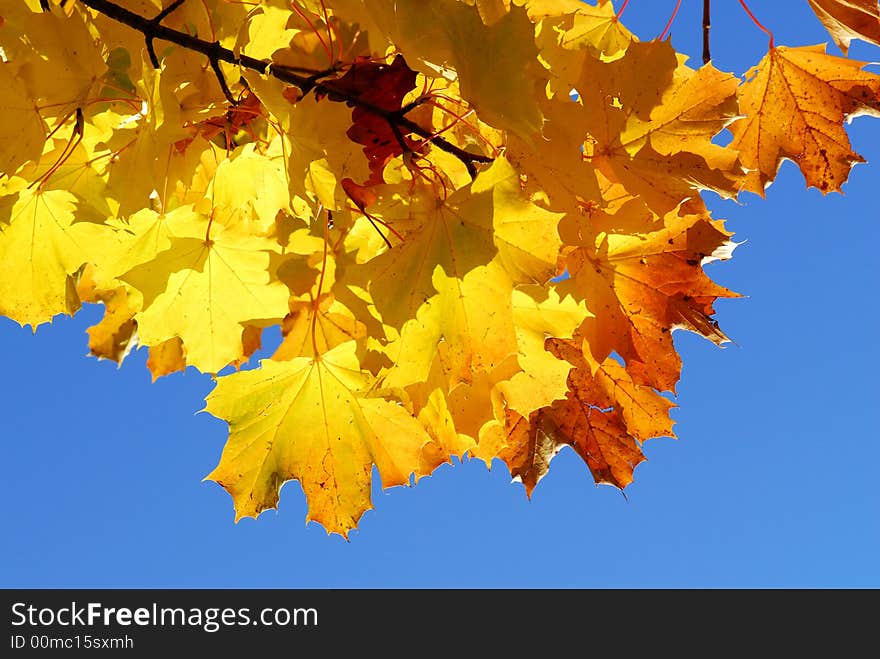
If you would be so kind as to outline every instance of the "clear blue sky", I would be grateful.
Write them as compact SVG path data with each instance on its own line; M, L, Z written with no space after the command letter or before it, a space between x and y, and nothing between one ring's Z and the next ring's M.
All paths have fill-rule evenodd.
M731 262L710 265L712 277L749 297L717 303L721 325L738 344L721 349L692 335L675 334L685 365L674 417L679 440L652 439L625 499L617 490L597 486L572 450L561 453L529 502L500 463L489 472L479 461L444 467L414 488L374 492L375 510L367 513L348 543L313 524L305 526L305 501L296 483L284 487L279 510L234 525L231 499L218 485L200 480L215 466L225 439L224 424L198 411L211 387L210 378L190 371L151 383L140 349L121 367L87 357L86 328L101 316L94 306L32 333L0 318L0 413L6 514L0 553L0 586L199 587L880 587L880 431L878 271L880 160L880 122L862 117L849 128L855 147L870 163L855 168L843 196L807 191L796 167L787 162L765 201L749 195L739 204L710 202L743 244ZM733 0L715 0L712 53L719 69L742 73L762 56L767 42ZM752 8L775 32L779 44L810 44L829 40L805 3L752 0ZM645 40L661 33L675 0L631 0L624 21ZM672 32L674 45L699 60L701 2L686 0ZM880 59L880 49L855 43L850 55L865 60Z

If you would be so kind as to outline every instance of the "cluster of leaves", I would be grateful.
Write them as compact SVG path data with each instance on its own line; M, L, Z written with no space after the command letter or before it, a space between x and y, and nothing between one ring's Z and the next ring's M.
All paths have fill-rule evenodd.
M797 162L809 186L838 191L859 156L851 150L842 123L857 114L880 111L880 78L862 70L863 63L827 55L822 47L775 47L742 79L707 65L695 69L665 41L640 42L622 25L610 1L592 5L572 0L176 0L163 6L162 0L10 0L0 16L0 314L34 327L87 302L105 304L105 316L88 331L92 355L121 362L136 345L147 346L153 379L191 366L211 375L242 364L259 348L262 329L280 325L282 344L259 367L218 377L206 410L229 422L230 438L211 477L232 494L238 519L276 506L282 483L295 478L306 493L310 518L345 536L369 507L374 465L385 487L411 483L457 455L502 460L530 494L561 447L573 446L597 481L625 488L643 457L642 441L673 434L669 411L681 364L670 333L685 328L721 344L726 338L713 319L714 300L736 294L710 281L703 265L730 257L736 243L700 199L703 189L731 198L746 190L762 195L785 157ZM808 0L844 49L852 37L878 42L880 28L876 1ZM724 147L715 138L726 127L734 139Z

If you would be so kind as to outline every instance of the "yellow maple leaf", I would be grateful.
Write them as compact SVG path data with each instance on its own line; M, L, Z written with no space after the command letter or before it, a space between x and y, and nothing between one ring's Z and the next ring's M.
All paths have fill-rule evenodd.
M118 276L143 295L143 309L136 315L141 343L152 346L179 336L186 347L187 362L205 372L216 373L228 364L242 357L241 333L245 324L254 321L279 321L287 312L288 289L269 272L270 251L275 248L270 240L246 234L218 223L189 209L179 209L173 216L169 214L164 221L172 227L173 237L168 238L168 248L157 253L155 257Z
M24 84L33 103L39 106L42 118L70 116L77 107L87 107L87 102L99 88L107 67L87 26L86 11L78 6L67 16L58 11L50 12L32 12L19 2L12 2L3 7L4 21L0 23L0 46L5 54L3 66L14 68L16 77Z
M536 409L550 404L556 400L564 398L567 390L567 377L571 366L545 350L545 342L548 337L563 339L571 338L577 328L589 314L583 301L578 302L570 296L561 297L556 290L536 286L521 287L514 291L512 304L518 344L518 361L521 371L508 380L497 385L506 407L526 416Z
M336 300L332 293L326 293L316 302L291 298L290 311L283 321L281 327L283 340L272 356L272 360L281 361L301 357L312 357L324 353L341 344L366 337L367 333L365 325L356 319L348 308Z
M548 207L554 210L566 211L585 201L600 199L600 194L594 166L583 158L584 142L587 131L583 115L583 107L569 97L558 96L552 99L543 99L540 104L545 120L540 132L523 139L515 135L509 135L505 156L526 178L527 189L535 195L546 196Z
M147 366L151 373L153 383L160 377L176 372L183 372L186 367L186 360L184 346L179 337L175 337L149 347L148 352Z
M258 515L263 510L276 507L281 486L290 479L299 480L309 505L308 519L320 523L328 531L347 536L365 511L372 507L370 495L373 464L378 468L383 487L407 485L411 475L419 473L422 449L431 439L415 418L396 402L367 394L373 378L359 369L355 342L347 342L316 358L298 358L285 362L263 361L259 370L246 371L219 378L217 386L207 399L206 411L229 422L230 437L217 468L206 477L217 482L232 495L236 508L236 518Z
M462 456L476 445L476 440L464 432L460 432L455 423L445 390L445 382L430 392L427 397L418 404L419 409L417 417L434 441L425 448L436 447L433 458L433 464L438 465L442 462L450 460L450 456ZM422 387L414 386L407 389L410 393Z
M384 187L376 213L403 238L403 242L366 263L360 270L384 324L399 329L399 337L393 337L387 351L395 365L386 379L387 386L402 387L426 378L435 353L439 353L451 385L469 381L476 371L492 369L517 350L510 303L513 283L544 283L557 273L557 257L560 246L556 226L561 216L532 204L520 189L518 175L504 158L499 158L468 187L440 201L430 192L410 197L401 193L407 185Z
M113 240L112 233L107 227L87 222L74 222L76 196L61 190L28 189L18 191L16 200L9 208L9 216L0 215L0 312L23 325L30 325L35 329L41 323L50 321L56 314L73 314L80 306L72 275L85 263L95 259Z
M550 77L547 89L547 96L568 97L572 89L577 87L585 62L589 59L597 59L603 62L610 62L621 58L632 44L638 43L638 39L617 20L616 11L611 2L600 0L595 7L580 0L527 0L526 5L530 18L538 24L536 32L536 44L539 49L539 57Z
M77 136L77 121L74 116L69 121L57 128L53 137L43 144L43 152L39 159L26 164L18 170L18 175L32 181L38 180L43 190L59 189L74 194L77 198L77 219L99 223L105 223L116 214L117 204L113 198L106 193L106 163L94 157L94 152L103 150L97 145L105 135L101 130L88 130L81 141Z
M290 16L290 5L284 2L263 0L260 4L253 8L248 14L246 28L240 32L236 46L236 50L241 51L248 55L257 59L271 59L272 54L278 50L287 48L294 36L300 31L286 27Z
M181 107L165 69L153 69L144 52L143 76L138 85L141 102L141 110L119 122L114 128L113 134L107 145L118 154L110 166L107 186L109 194L119 202L118 213L124 217L149 206L150 196L154 190L164 192L166 178L163 170L167 168L176 142L189 136L182 126L180 114Z
M129 294L129 289L126 285L116 286L114 282L109 285L101 283L95 267L91 262L82 271L77 279L76 288L79 299L83 302L104 304L105 310L102 320L87 329L90 353L100 359L109 359L120 364L136 345L136 324L133 318L139 309L139 300Z
M4 90L0 102L0 113L4 116L15 116L17 120L0 122L0 175L12 176L22 164L28 161L37 159L41 154L46 134L42 119L23 82L5 65L0 67L0 87Z
M547 336L570 338L587 313L583 304L568 297L561 300L556 292L537 285L519 287L512 292L512 307L518 350L489 371L480 371L468 382L459 382L450 387L444 375L441 357L435 359L430 373L424 384L411 384L406 389L423 423L442 450L442 456L461 455L466 451L490 464L506 441L499 442L495 418L501 410L518 411L527 416L535 409L565 398L568 388L567 379L571 365L545 350Z
M724 196L731 196L737 191L741 170L734 152L711 143L713 138L736 114L736 79L707 65L696 71L688 67L678 58L668 42L633 43L621 58L609 62L593 57L585 57L576 88L582 95L584 108L580 126L586 138L585 155L608 178L623 185L632 194L638 194L657 214L664 214L702 189L710 189Z
M351 109L342 104L318 101L311 95L292 105L283 95L285 87L279 81L248 72L246 79L263 104L272 112L284 134L290 195L312 200L333 211L344 207L347 200L339 183L344 177L359 181L369 178L367 162L362 153L362 147L348 139L345 132L351 124Z
M548 45L551 40L564 49L576 52L582 50L585 46L595 51L603 57L611 59L625 51L634 40L633 34L618 20L616 11L610 0L599 0L595 5L579 0L526 0L524 4L532 21L542 23L541 34L542 38L541 43ZM554 59L550 68L555 75L565 75L559 68L560 62ZM518 0L517 4L521 4L523 0Z
M214 209L221 209L228 215L235 215L235 221L254 234L265 235L274 227L278 211L289 209L290 195L284 171L282 154L258 153L252 144L246 144L235 157L224 159L217 167L205 193Z
M783 46L772 48L759 64L747 73L747 80L740 90L739 105L743 117L728 127L735 138L729 147L739 150L741 161L748 171L744 181L744 189L763 195L766 187L773 181L784 157L793 160L801 170L808 185L826 193L840 190L854 164L864 160L850 149L850 144L842 123L860 114L880 114L880 76L862 70L866 63L827 55L823 45L793 48Z

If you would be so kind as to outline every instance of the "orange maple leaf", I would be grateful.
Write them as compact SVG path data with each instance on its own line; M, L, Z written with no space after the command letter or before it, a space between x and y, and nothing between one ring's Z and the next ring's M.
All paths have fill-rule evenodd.
M774 179L783 159L788 158L796 162L809 185L826 193L840 190L854 164L864 162L863 158L852 150L842 123L860 114L877 114L880 110L880 76L861 70L867 63L826 55L824 44L807 47L790 48L783 46L772 48L759 64L747 73L747 81L741 88L739 95L740 113L745 116L728 127L735 138L730 146L739 150L742 163L749 170L744 179L744 189L763 195L765 189Z
M712 282L702 269L702 264L711 260L729 258L733 246L722 222L712 220L704 213L679 215L675 210L658 220L639 199L631 199L613 214L594 211L583 216L566 218L559 227L565 244L573 245L566 262L572 278L560 284L561 289L586 302L588 308L594 315L583 320L581 330L595 361L602 363L613 351L622 356L635 382L673 391L680 372L681 362L672 342L671 331L678 328L690 329L720 344L728 339L712 320L714 300L720 297L733 297L737 294Z
M569 390L565 398L535 412L527 419L513 410L507 410L504 419L506 442L497 455L507 463L514 478L522 481L529 496L549 467L550 461L563 446L571 446L584 460L597 483L611 484L622 489L632 482L634 468L645 459L640 446L647 439L663 436L674 437L668 411L675 405L650 387L636 384L622 366L611 357L600 364L594 361L588 352L583 352L580 337L573 340L548 339L547 348L554 356L573 365L568 378Z
M857 39L880 45L880 6L876 0L808 0L814 11L832 37L839 48L846 54L853 39Z

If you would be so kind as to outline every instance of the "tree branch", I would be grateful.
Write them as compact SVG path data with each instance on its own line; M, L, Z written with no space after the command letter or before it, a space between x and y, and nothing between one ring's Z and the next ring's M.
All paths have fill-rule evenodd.
M711 60L710 49L710 8L711 0L704 0L703 7L702 29L703 47L702 59L704 64L706 64Z
M159 14L152 19L152 22L157 25L166 17L182 5L185 0L174 0L171 5L162 10ZM159 69L159 62L154 49L153 42L153 37L145 34L146 47L152 64L155 69Z
M189 50L203 54L207 57L227 98L234 103L231 92L225 82L219 63L224 62L270 76L298 88L303 96L311 92L327 96L330 100L344 102L352 106L361 108L385 120L394 129L399 130L403 129L424 138L438 148L451 154L463 162L472 177L476 176L475 163L491 163L494 159L488 156L468 152L440 137L433 136L432 132L406 117L399 111L389 111L367 102L355 95L327 86L320 79L337 71L331 69L310 74L300 73L288 67L272 67L270 63L243 54L237 55L231 50L223 47L217 42L210 42L160 24L162 20L185 0L177 0L153 19L149 19L120 6L109 0L80 0L81 4L142 33L145 37L152 60L155 54L152 50L152 40L158 39L170 42Z

